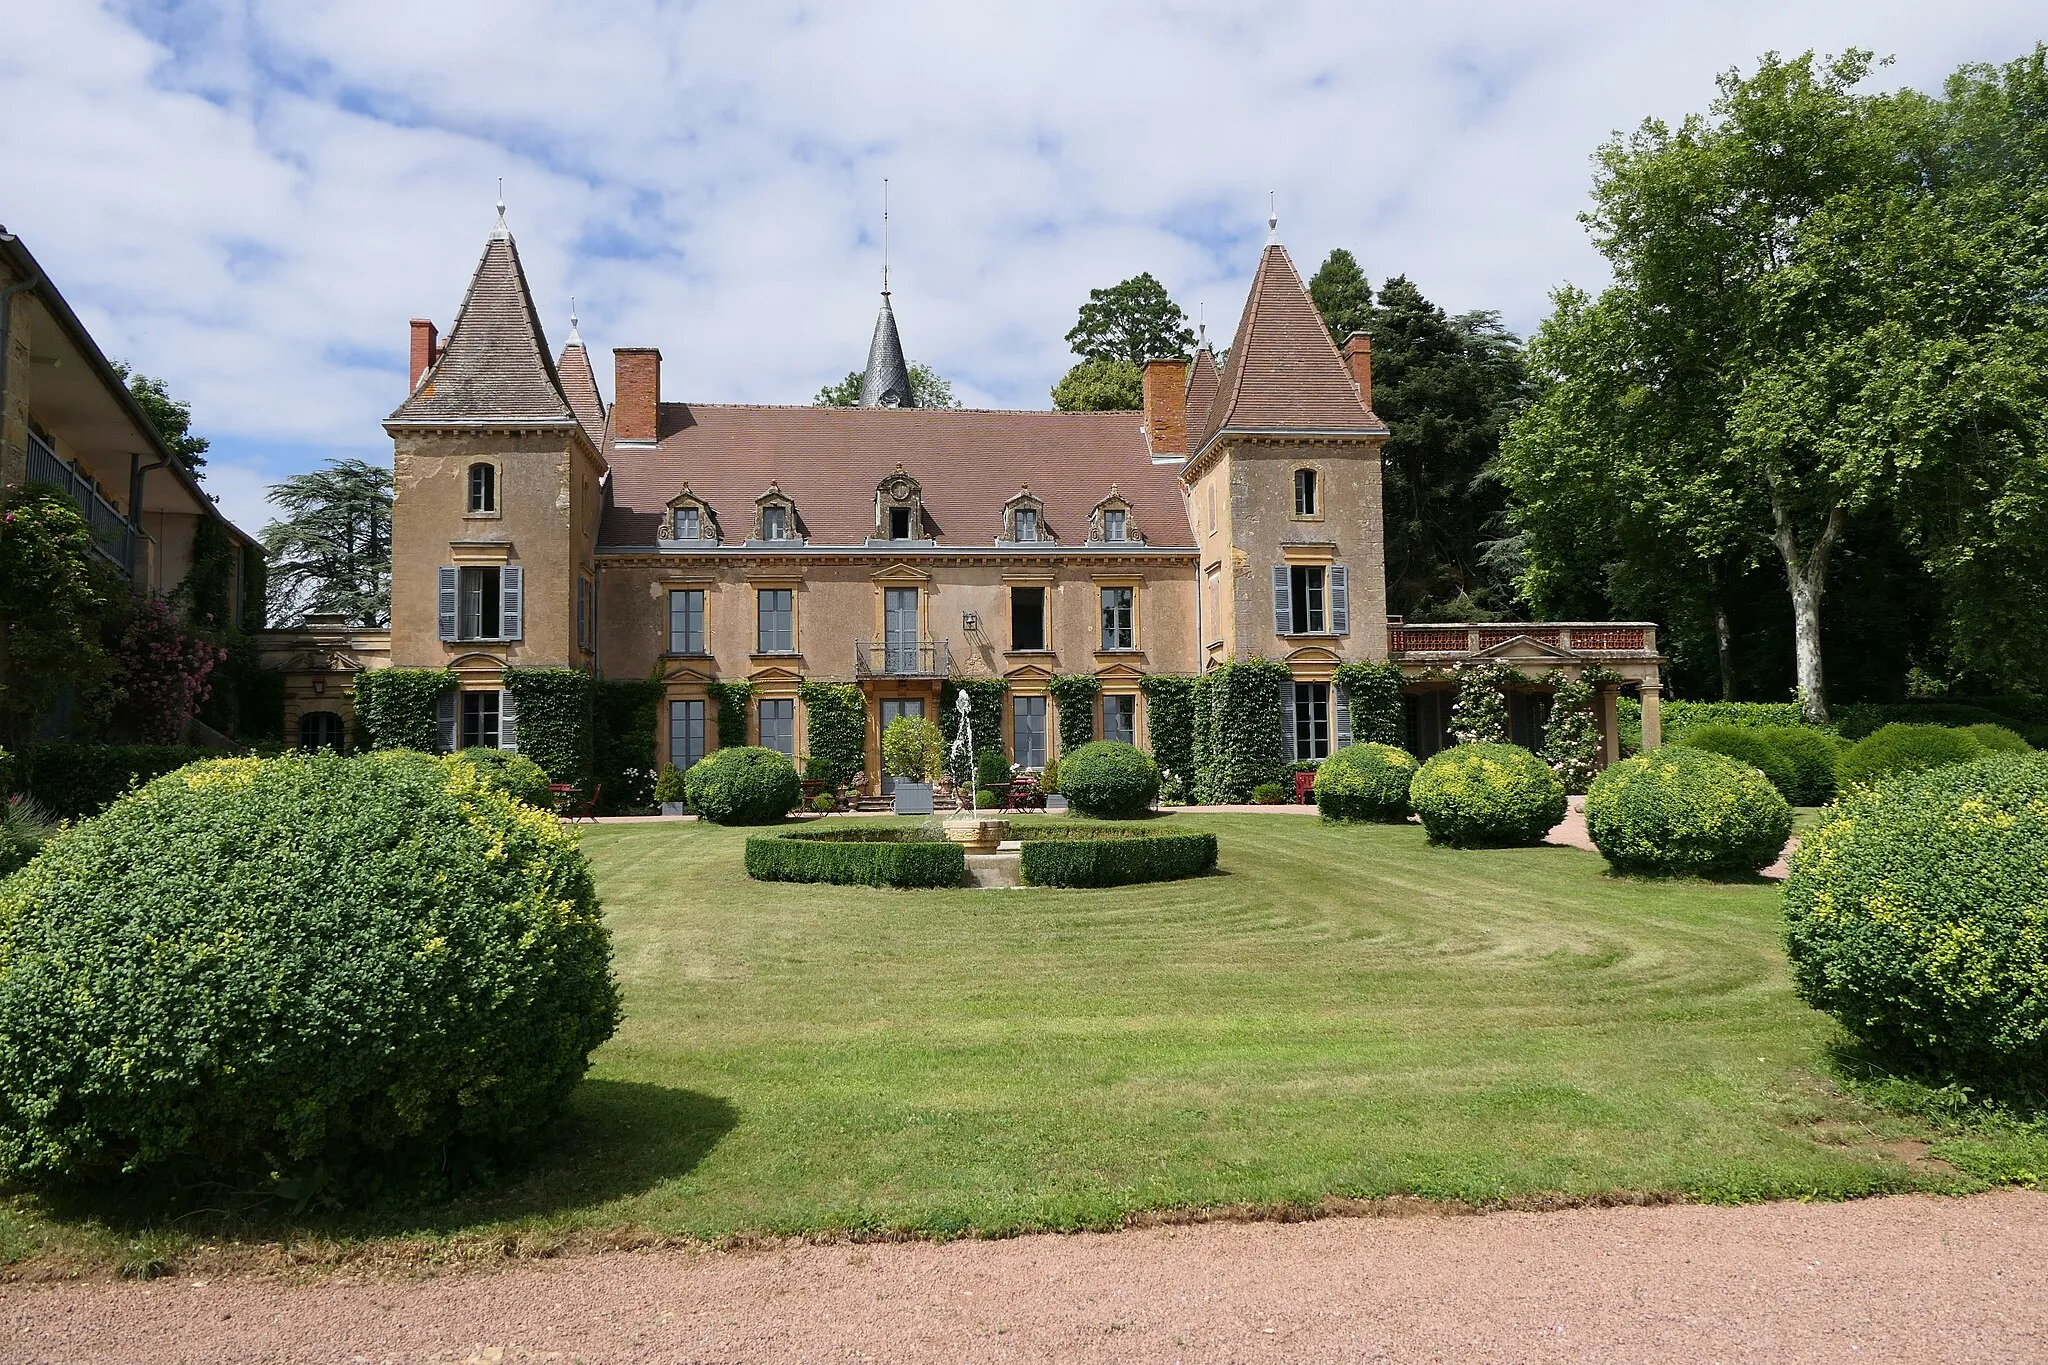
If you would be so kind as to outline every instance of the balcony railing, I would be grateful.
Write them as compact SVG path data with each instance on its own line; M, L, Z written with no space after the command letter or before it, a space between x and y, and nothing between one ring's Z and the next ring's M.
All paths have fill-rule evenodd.
M1491 623L1404 624L1397 618L1389 622L1389 650L1395 656L1471 656L1522 636L1552 647L1579 654L1653 654L1655 625L1635 622Z
M135 566L136 530L121 513L99 493L93 481L60 456L40 437L31 430L28 440L27 476L29 481L54 485L63 491L77 503L88 519L96 551L132 578Z
M864 640L856 642L855 673L857 678L882 677L948 677L951 673L949 642L944 639L919 639L880 642Z

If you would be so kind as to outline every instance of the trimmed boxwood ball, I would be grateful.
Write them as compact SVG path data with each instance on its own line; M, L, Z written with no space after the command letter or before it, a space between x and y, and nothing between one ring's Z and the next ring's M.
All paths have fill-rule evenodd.
M1989 723L1980 723L1963 727L1963 732L1975 739L1984 753L2028 753L2033 751L2031 746L2021 735L2006 727Z
M554 1117L621 1016L608 935L574 832L480 780L474 768L389 750L351 759L326 754L202 762L160 778L53 840L36 862L0 886L0 1170L15 1178L75 1180L155 1168L254 1177L318 1168L333 1176L463 1142L489 1146L529 1136Z
M1112 819L1134 817L1148 810L1159 793L1160 773L1152 758L1131 744L1115 741L1093 741L1061 756L1059 778L1061 791L1074 811L1087 816Z
M1409 813L1409 786L1419 766L1417 759L1400 748L1374 743L1356 743L1340 749L1319 765L1313 785L1314 800L1324 819L1347 821L1400 821Z
M1897 775L1972 761L1983 754L1983 747L1966 731L1931 725L1896 723L1884 726L1841 753L1836 767L1840 789L1869 784Z
M1682 747L1725 755L1759 771L1787 801L1793 800L1802 787L1798 766L1760 729L1726 724L1708 724L1689 729L1676 743Z
M545 809L553 805L547 775L532 759L522 754L481 747L470 747L450 755L447 761L472 766L480 778L506 792L510 796L529 805Z
M1784 899L1787 940L1798 994L1868 1044L1932 1069L2040 1090L2048 1061L2048 937L2042 934L2042 909L2048 905L2048 758L2036 755L1995 755L1973 763L1923 771L1848 792L1803 838L1792 862Z
M1508 743L1464 743L1439 752L1422 765L1411 781L1409 798L1432 843L1456 846L1536 845L1563 818L1568 805L1564 785L1548 765L1528 750Z
M716 823L735 825L764 824L783 819L797 803L801 793L801 781L791 761L773 749L751 746L723 747L690 767L685 777L689 803L700 815Z
M1791 834L1792 816L1789 804L1758 770L1729 756L1705 750L1670 746L1607 767L1591 783L1586 804L1588 832L1595 845L1618 871L1655 875L1705 875L1757 871L1777 860Z
M1803 725L1764 727L1758 731L1791 767L1794 780L1793 789L1780 789L1788 801L1797 806L1819 806L1833 800L1836 793L1836 765L1843 745L1825 730Z

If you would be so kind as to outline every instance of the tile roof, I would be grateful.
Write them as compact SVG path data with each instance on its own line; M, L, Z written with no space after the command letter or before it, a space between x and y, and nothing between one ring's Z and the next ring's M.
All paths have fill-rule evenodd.
M406 401L385 420L392 423L537 422L569 421L575 417L549 355L544 335L511 235L501 227L492 233L441 354Z
M1186 395L1186 429L1191 438L1199 438L1207 429L1207 421L1220 378L1212 349L1204 342L1197 350L1189 366ZM1199 448L1198 444L1190 446L1189 453L1194 454Z
M1062 412L773 406L664 403L659 410L659 439L654 447L608 447L612 493L599 540L607 547L653 546L668 502L687 484L716 513L724 544L737 545L749 535L757 500L772 480L793 500L801 528L815 545L862 545L874 532L875 490L899 463L921 484L928 534L947 547L993 547L1002 525L1001 506L1025 485L1045 504L1045 531L1069 548L1086 541L1090 512L1114 487L1132 506L1134 525L1151 546L1193 546L1174 465L1153 465L1136 412Z
M572 330L571 340L566 344L556 363L556 368L565 396L594 446L602 447L606 425L606 411L585 346Z
M1363 405L1349 372L1285 250L1276 243L1265 247L1200 439L1190 444L1196 456L1222 431L1384 432L1384 424Z
M915 406L915 396L888 293L885 288L858 399L860 407L888 407L905 408Z

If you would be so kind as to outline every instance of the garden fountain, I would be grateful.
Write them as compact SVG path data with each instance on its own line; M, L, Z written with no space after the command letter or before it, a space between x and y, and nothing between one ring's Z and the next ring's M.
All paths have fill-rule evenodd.
M956 706L959 722L955 740L949 751L949 765L957 775L965 765L969 795L966 809L946 820L944 826L947 839L965 846L970 854L991 854L1009 835L1009 824L1006 820L982 817L978 808L978 782L974 767L974 753L970 694L964 689L957 694Z

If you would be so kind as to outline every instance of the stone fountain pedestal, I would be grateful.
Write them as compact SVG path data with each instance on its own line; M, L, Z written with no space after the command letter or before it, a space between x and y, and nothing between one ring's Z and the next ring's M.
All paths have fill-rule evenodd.
M966 812L947 818L942 825L948 841L963 845L968 854L992 854L999 844L1009 838L1009 824L1007 820L970 812Z

